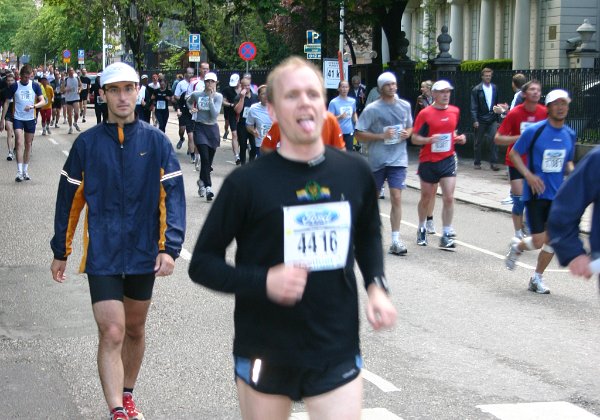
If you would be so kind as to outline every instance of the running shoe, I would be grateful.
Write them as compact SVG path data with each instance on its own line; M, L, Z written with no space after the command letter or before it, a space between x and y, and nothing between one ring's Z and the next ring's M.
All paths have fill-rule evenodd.
M49 124L46 129L48 135L51 135L50 126Z
M197 181L198 189L198 193L200 197L204 197L206 194L206 188L204 187L204 183L200 180Z
M407 253L407 249L405 245L404 245L402 241L394 241L390 247L389 249L389 253L395 255L406 255Z
M63 119L63 124L66 124L67 122L66 118Z
M79 132L81 131L77 123L74 123L74 125L75 129Z
M23 180L27 181L31 180L31 178L28 173L29 172L24 172L22 176L23 176Z
M126 411L120 409L118 410L111 410L110 417L109 415L109 420L129 420L129 418L126 412Z
M501 200L501 204L506 205L508 205L513 204L513 200L512 196L509 196Z
M24 180L23 176L21 172L17 172L15 179L15 182L22 182Z
M211 187L206 187L206 196L207 202L209 202L213 200L214 194L211 189Z
M176 146L176 147L178 150L181 149L182 146L184 142L184 139L182 138L181 137Z
M520 239L513 237L509 246L509 250L505 258L505 263L506 267L510 270L514 270L518 258L522 252L518 248L518 244L520 243Z
M239 156L240 155L236 155L236 162L235 160L236 165L241 165L241 160Z
M46 136L46 128L43 128L42 133L41 135L44 136Z
M431 219L426 221L426 228L427 234L436 234L436 230L435 228L434 221Z
M190 153L190 163L195 164L196 162L196 158L195 153Z
M379 199L385 199L385 187L382 186L381 191L380 189Z
M6 160L8 161L12 161L14 158L14 154L10 151L9 150Z
M417 234L417 245L423 246L427 246L428 242L427 236L427 232L425 228L422 227L418 229Z
M86 121L85 117L83 117L82 122L85 123Z
M54 126L55 128L59 128L58 122L56 122Z
M73 132L73 130L71 126L70 125L68 132L68 134L72 134Z
M144 420L144 416L136 407L132 394L128 392L123 392L123 405L127 412L128 418L130 420Z
M534 273L534 275L530 278L528 290L539 294L550 294L550 289L546 287L543 281L542 276L536 273Z
M440 240L440 242L439 247L443 249L454 249L456 246L454 239L447 234L443 234Z
M229 132L227 129L224 133L223 137L222 137L224 140L228 138Z
M451 225L446 232L445 235L451 238L455 238L457 235L453 227Z

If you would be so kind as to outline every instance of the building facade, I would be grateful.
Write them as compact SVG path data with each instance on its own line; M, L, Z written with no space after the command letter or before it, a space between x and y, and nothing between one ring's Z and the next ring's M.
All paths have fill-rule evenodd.
M595 28L597 24L600 7L600 0L410 0L402 17L402 28L410 42L409 57L415 61L426 60L423 46L432 45L442 26L446 25L453 40L450 51L453 57L462 60L504 59L508 58L513 60L513 70L540 69L562 69L577 66L570 54L580 43L578 29L586 19ZM429 19L434 19L436 32L434 36L428 36ZM596 34L587 46L589 50L597 50Z

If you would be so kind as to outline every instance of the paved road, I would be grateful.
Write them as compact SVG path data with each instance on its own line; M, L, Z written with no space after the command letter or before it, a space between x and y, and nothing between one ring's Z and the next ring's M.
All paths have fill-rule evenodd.
M417 190L409 189L404 194L404 222L400 233L409 246L408 257L386 256L386 269L399 315L395 330L375 334L362 318L362 344L366 366L364 418L375 419L583 419L600 417L600 329L600 303L596 284L575 279L554 263L546 279L553 294L541 297L525 290L536 258L527 254L515 272L505 271L502 260L511 232L510 216L501 209L461 202L457 205L455 226L460 239L456 253L437 250L435 237L428 248L415 246ZM62 164L75 137L61 127L50 136L36 136L30 172L33 181L20 184L14 182L15 164L0 161L0 207L3 216L0 259L0 418L104 418L106 410L96 372L95 357L96 335L85 277L76 273L81 252L80 233L68 269L69 282L61 285L52 282L49 271L54 198ZM231 353L233 297L208 291L191 283L186 274L188 254L184 252L172 277L158 280L148 323L148 347L136 394L148 419L239 419L233 382ZM190 253L210 205L196 195L196 173L181 149L188 208L188 230L184 248ZM474 184L471 190L497 203L507 192L501 173L479 172L478 183L498 178L484 189ZM217 195L223 178L234 168L229 143L224 141L216 156L214 176ZM389 200L380 200L386 247L389 243ZM470 178L466 161L458 186L468 195ZM295 404L293 418L306 419L302 403ZM167 134L176 141L176 126L170 123ZM227 256L232 261L234 249L232 245ZM526 417L529 409L539 417Z

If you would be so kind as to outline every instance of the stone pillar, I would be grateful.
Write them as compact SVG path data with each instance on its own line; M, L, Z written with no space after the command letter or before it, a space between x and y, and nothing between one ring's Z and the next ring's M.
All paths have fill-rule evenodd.
M496 1L494 7L494 46L494 58L499 59L504 58L504 37L502 36L504 29L504 24L503 26L504 19L502 7L502 2Z
M493 59L494 55L494 40L495 36L494 23L494 12L495 8L492 0L481 0L481 5L479 19L478 54L477 60Z
M420 7L422 11L422 25L421 29L422 29L421 41L421 45L426 48L430 45L430 41L428 37L429 35L427 30L429 23L430 16L428 14L425 9L426 5L425 3L421 3ZM422 52L420 57L423 59L428 59L426 53Z
M462 0L447 0L450 5L450 14L449 33L453 40L450 46L450 54L457 59L462 59L464 46L463 41L463 26L467 26L463 20L463 7Z
M405 32L407 38L413 46L414 44L414 39L412 36L412 15L411 10L407 8L404 12L402 16L401 25L401 30ZM412 46L408 54L410 56L414 56L412 52Z
M515 15L513 35L513 46L512 50L513 66L513 70L528 70L530 67L529 59L530 51L530 0L515 0Z

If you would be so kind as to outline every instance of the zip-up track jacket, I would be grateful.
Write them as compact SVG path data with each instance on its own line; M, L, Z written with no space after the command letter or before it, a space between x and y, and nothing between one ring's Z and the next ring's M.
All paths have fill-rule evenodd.
M71 254L73 237L82 209L86 207L84 230L84 251L79 271L95 275L136 274L148 274L153 272L156 258L159 252L166 252L174 258L178 257L184 240L186 215L185 196L181 169L170 141L165 135L145 122L137 120L120 128L115 124L103 123L84 132L74 142L61 174L57 198L55 218L55 233L50 245L56 259L65 260Z

